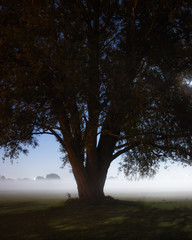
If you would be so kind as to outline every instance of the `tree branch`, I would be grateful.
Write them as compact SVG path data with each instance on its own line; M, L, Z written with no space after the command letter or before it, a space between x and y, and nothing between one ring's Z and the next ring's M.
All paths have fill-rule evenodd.
M115 150L120 149L127 146L127 143L120 145L115 147Z
M188 156L192 156L191 155L187 150L186 152L186 149L180 147L174 146L163 146L153 143L149 143L149 145L153 146L153 147L161 149L163 151L167 151L174 150L172 151L176 150L180 151L188 155Z
M51 129L48 130L53 134L51 135L54 135L55 136L62 146L64 146L64 139L62 139L62 138L55 130Z
M113 153L112 160L114 160L115 159L124 153L125 153L131 149L135 148L139 143L138 142L136 143L131 145L127 147L126 147L123 149L119 151L114 154Z
M47 131L40 131L38 132L34 132L31 134L36 135L43 135L44 134L53 135L51 132Z
M124 31L126 30L122 30L122 31L121 31L115 35L112 39L109 40L111 41L109 41L105 44L103 46L100 50L102 51L103 50L113 41L121 34L122 34L123 31Z
M64 142L60 135L54 130L50 128L47 128L47 130L44 130L31 133L34 135L44 135L42 134L54 135L60 143L62 146L64 143Z

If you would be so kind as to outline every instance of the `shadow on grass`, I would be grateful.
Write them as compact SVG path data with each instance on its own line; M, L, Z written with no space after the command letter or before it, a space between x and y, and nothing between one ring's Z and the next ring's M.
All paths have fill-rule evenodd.
M156 201L152 202L130 201L105 201L98 205L75 201L68 202L54 201L49 202L43 201L12 202L0 203L0 240L6 240L10 239L19 240L23 240L27 239L36 240L74 240L98 239L141 240L183 240L192 239L192 204L181 203Z

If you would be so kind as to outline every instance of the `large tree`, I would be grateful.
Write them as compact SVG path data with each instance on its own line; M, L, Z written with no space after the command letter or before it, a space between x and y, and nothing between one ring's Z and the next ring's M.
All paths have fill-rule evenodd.
M0 77L0 145L5 151L6 156L13 158L18 155L21 150L25 151L25 145L37 145L35 135L48 134L54 135L60 144L64 155L64 162L69 162L76 180L80 199L86 199L99 200L105 197L103 190L109 166L117 157L122 156L121 166L127 176L133 176L137 177L152 176L158 168L160 163L169 159L191 165L192 149L192 99L190 81L192 62L192 3L188 0L159 0L155 1L145 0L130 0L126 1L108 0L74 0L70 1L60 0L12 0L1 1L0 12L1 31L0 36L0 64L1 68Z

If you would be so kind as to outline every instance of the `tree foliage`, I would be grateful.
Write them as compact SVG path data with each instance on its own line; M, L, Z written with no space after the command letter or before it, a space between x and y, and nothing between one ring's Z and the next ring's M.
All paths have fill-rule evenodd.
M119 1L113 0L85 0L63 1L58 0L30 1L3 1L0 7L1 30L0 39L0 62L1 66L0 81L0 144L11 157L17 156L23 145L38 145L34 136L44 134L53 134L61 145L63 150L66 154L65 160L69 161L72 166L77 183L79 171L85 172L90 176L97 170L99 175L105 167L104 179L111 162L119 156L123 156L121 166L127 176L131 175L144 177L153 175L158 168L160 162L169 159L191 165L192 147L192 130L191 125L192 115L191 88L187 81L190 81L192 66L192 2L187 0L160 0L156 1L140 0ZM98 174L93 182L99 179Z

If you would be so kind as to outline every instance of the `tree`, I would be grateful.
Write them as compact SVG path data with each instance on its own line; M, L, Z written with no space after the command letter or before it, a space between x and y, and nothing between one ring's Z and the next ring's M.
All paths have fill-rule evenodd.
M37 176L35 179L35 180L40 181L41 181L45 180L45 178L41 176Z
M47 180L60 180L61 179L57 174L53 173L49 174L47 174L46 177Z
M17 157L20 151L26 151L25 146L32 145L37 146L36 135L47 134L54 135L61 146L64 156L64 163L69 162L76 180L80 199L89 200L100 200L104 198L103 190L107 173L111 163L119 156L123 156L121 166L127 176L143 177L154 175L158 169L160 162L170 159L186 164L191 164L192 148L192 109L191 88L188 82L190 78L192 62L192 6L191 1L179 0L170 1L164 0L152 1L146 0L142 1L136 0L125 1L109 0L39 1L15 1L1 2L0 11L1 15L0 60L1 68L0 79L0 120L1 126L0 133L0 146L5 149L6 156Z
M6 180L5 176L0 176L0 180L4 181L5 180Z

